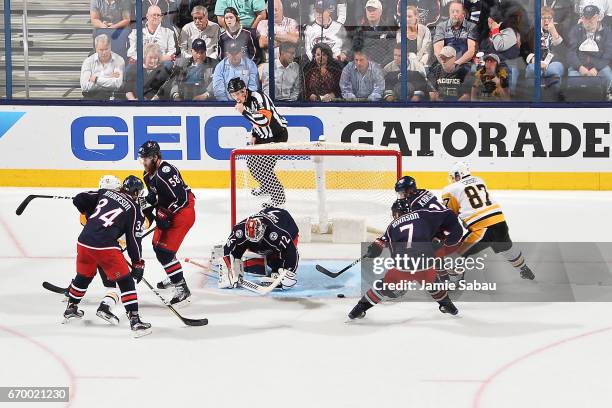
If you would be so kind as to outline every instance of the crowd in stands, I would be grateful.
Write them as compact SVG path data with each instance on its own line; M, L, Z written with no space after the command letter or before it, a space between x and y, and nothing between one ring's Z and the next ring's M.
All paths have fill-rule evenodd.
M263 0L142 0L144 98L148 100L231 100L225 88L230 79L240 76L251 90L270 90L270 66L274 71L275 99L282 101L400 101L402 97L402 42L400 25L405 25L406 66L407 70L406 96L409 101L488 101L531 100L537 71L535 63L539 62L543 100L610 100L612 77L612 0L542 0L541 23L534 24L533 2L514 0L407 0L406 21L402 22L399 0L273 0L274 20L273 45L269 37L268 4ZM92 54L83 62L80 81L84 99L137 99L137 39L134 0L91 0L90 11L93 29ZM535 61L535 29L540 30L540 61ZM274 62L268 60L270 47L274 48Z

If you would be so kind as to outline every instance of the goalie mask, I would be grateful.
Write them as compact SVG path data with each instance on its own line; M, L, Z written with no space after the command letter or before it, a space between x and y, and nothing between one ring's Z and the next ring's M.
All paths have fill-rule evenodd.
M245 224L245 236L249 241L254 242L259 242L263 238L265 230L265 226L260 218L248 218Z

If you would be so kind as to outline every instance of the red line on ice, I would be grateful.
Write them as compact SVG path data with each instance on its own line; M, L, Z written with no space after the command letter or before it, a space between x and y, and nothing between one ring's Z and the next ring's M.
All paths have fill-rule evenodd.
M27 257L27 254L25 250L16 236L13 231L5 220L0 216L0 223L7 233L10 238L13 242L18 251L21 255L23 257Z
M473 402L473 408L480 408L483 395L487 388L489 386L501 375L518 364L530 358L565 344L599 334L612 330L612 326L588 332L560 340L536 349L528 353L518 357L502 366L486 378L476 392Z
M58 354L40 342L28 336L13 329L4 326L0 326L0 330L4 331L28 342L34 345L55 359L61 366L69 377L70 384L69 389L70 394L69 399L65 406L70 407L77 394L77 378L69 364Z

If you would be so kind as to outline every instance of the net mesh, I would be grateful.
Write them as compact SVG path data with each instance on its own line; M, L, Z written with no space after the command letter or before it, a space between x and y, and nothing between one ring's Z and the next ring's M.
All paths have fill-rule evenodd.
M314 226L329 221L333 227L334 218L353 218L364 219L370 231L383 231L391 220L390 207L395 198L394 187L399 169L396 150L359 144L335 144L317 142L313 143L293 144L283 143L243 148L233 156L235 167L234 179L235 191L234 221L239 221L261 210L264 205L280 206L288 210L294 218L309 218Z

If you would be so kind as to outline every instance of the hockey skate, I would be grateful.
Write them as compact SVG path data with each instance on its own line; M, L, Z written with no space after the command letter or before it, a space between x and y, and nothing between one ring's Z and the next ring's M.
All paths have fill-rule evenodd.
M83 318L84 314L84 311L78 309L78 304L69 302L65 311L63 315L64 319L63 324L65 324L75 319L79 319Z
M373 306L368 302L361 299L349 313L348 316L350 320L363 319L366 315L366 311Z
M118 325L119 323L119 318L115 315L112 312L109 305L103 302L101 302L96 312L96 315L112 325Z
M159 289L167 289L173 287L174 285L169 278L165 278L165 279L157 283L156 287Z
M127 315L129 319L132 332L134 337L136 338L148 335L152 332L150 323L141 322L138 312L128 312Z
M438 302L439 304L439 308L440 312L445 313L447 313L453 315L453 316L458 314L458 310L451 300L447 297L446 298Z
M183 279L173 287L175 291L173 297L170 301L169 304L175 307L181 307L185 306L190 302L190 298L191 294L185 280Z
M533 280L535 279L535 275L534 274L529 267L525 264L520 269L520 275L522 279Z

